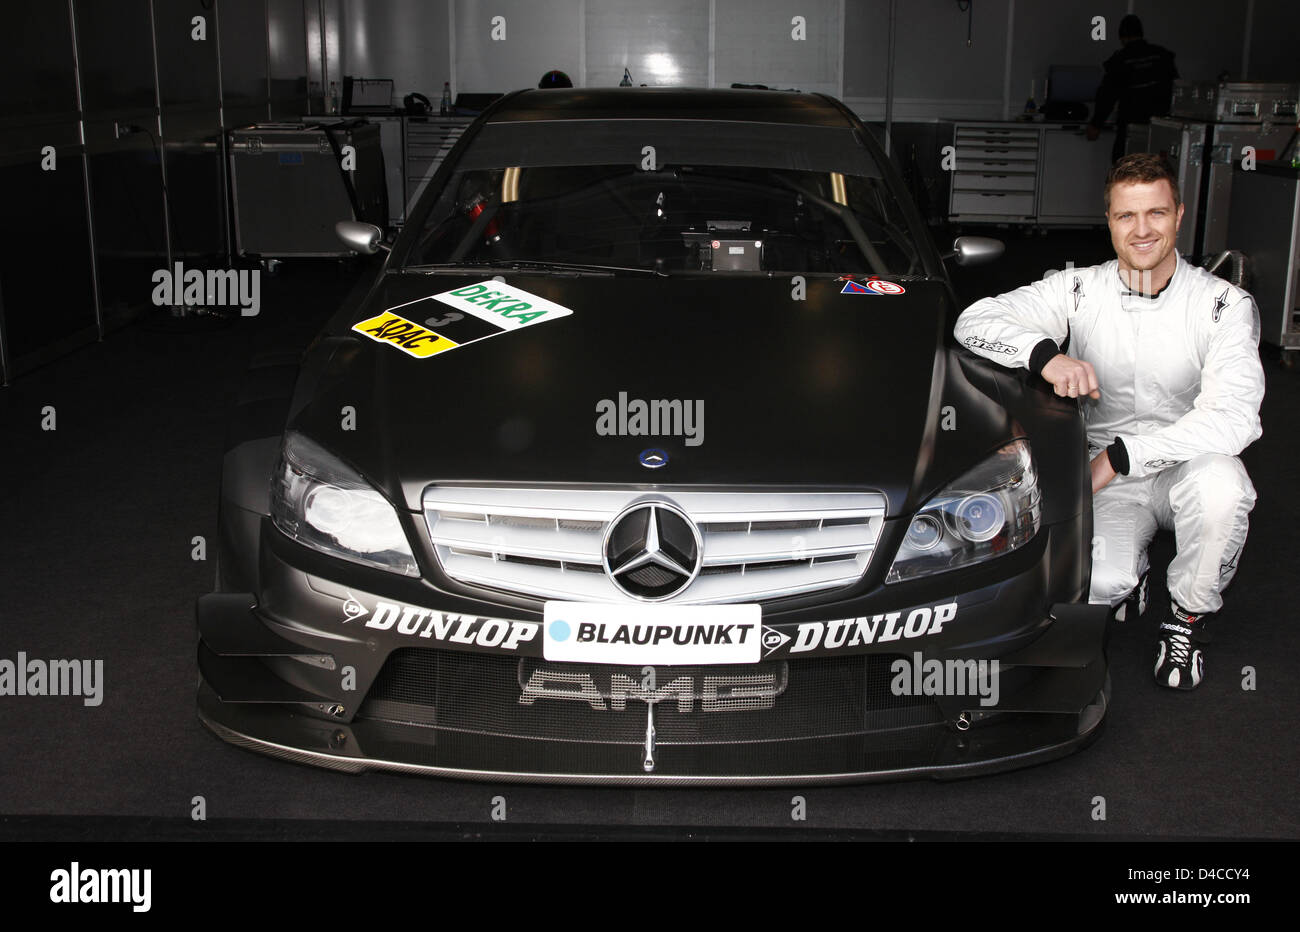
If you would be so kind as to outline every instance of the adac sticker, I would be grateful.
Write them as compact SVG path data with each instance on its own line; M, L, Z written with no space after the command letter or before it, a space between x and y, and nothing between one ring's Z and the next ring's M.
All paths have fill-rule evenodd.
M862 283L850 280L846 282L840 293L844 294L897 295L905 293L905 288L893 282L877 279L872 279Z
M354 325L353 330L378 342L387 343L416 358L426 358L488 338L570 315L571 310L520 289L507 286L495 279L456 288L390 308L383 313Z

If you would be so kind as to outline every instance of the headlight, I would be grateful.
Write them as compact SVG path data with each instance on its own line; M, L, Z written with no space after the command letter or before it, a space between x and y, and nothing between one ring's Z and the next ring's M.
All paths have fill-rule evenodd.
M272 490L272 517L276 526L287 535L303 544L331 555L410 576L420 575L394 507L354 471L319 445L294 431L285 435L282 453Z
M1001 449L932 498L913 518L904 541L886 577L886 582L896 582L989 560L1025 545L1037 532L1041 523L1041 505L1036 473L1027 440L1016 440Z

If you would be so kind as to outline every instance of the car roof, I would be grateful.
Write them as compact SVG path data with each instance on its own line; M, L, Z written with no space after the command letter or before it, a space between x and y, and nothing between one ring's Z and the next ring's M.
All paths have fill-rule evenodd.
M673 87L530 89L510 95L497 102L485 115L486 123L501 123L563 120L656 119L693 119L820 126L853 127L853 121L832 98L799 92L746 89L717 89Z

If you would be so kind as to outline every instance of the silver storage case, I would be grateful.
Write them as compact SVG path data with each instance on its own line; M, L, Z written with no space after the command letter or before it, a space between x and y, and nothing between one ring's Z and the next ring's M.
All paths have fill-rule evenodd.
M1175 82L1170 116L1213 122L1239 122L1256 123L1266 121L1295 122L1297 118L1297 105L1300 100L1300 83L1230 82L1221 84L1180 80Z
M1248 172L1237 167L1228 236L1231 246L1245 253L1250 277L1247 283L1260 312L1262 339L1287 351L1284 361L1290 361L1300 346L1300 203L1300 175L1288 167L1269 165Z
M1173 118L1154 117L1150 123L1150 151L1165 154L1177 174L1181 197L1184 207L1184 215L1176 240L1176 248L1181 255L1192 258L1197 255L1196 232L1201 203L1202 174L1204 170L1207 130L1207 123Z
M1150 125L1146 123L1136 123L1127 125L1124 155L1153 151L1150 142Z
M1209 128L1208 153L1208 179L1202 209L1203 219L1200 225L1203 235L1198 246L1202 255L1213 256L1227 248L1238 248L1229 241L1228 228L1233 187L1237 174L1233 168L1243 159L1243 150L1248 146L1254 148L1256 162L1274 161L1280 157L1294 131L1293 123L1217 124Z
M387 195L379 126L361 121L346 122L258 124L230 132L230 152L237 252L242 256L283 257L340 257L352 254L333 232L336 221L358 219L384 227L387 222L385 203ZM354 168L345 171L338 155L348 145L355 150ZM349 184L355 193L357 209L353 208Z

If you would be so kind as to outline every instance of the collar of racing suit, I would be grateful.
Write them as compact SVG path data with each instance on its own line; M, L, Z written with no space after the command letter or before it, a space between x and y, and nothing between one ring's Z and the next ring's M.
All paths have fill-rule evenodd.
M1111 279L1120 294L1121 304L1126 310L1156 310L1175 300L1177 295L1184 291L1183 287L1189 276L1183 268L1186 262L1176 250L1174 254L1176 259L1174 271L1169 280L1156 294L1147 294L1129 287L1120 271L1118 260L1111 260L1114 264L1114 275Z

